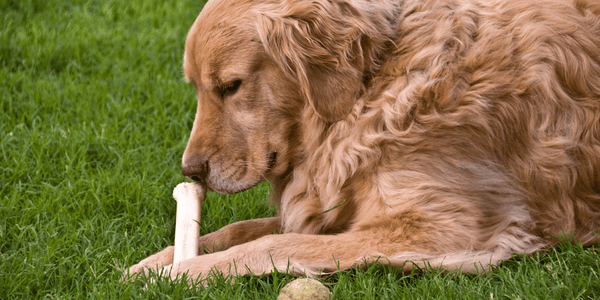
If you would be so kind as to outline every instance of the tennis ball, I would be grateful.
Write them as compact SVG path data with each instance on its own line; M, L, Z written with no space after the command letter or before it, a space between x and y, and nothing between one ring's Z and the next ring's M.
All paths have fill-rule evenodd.
M322 300L329 300L331 296L331 292L320 282L316 280L309 278L301 278L293 281L289 283L281 290L277 300L309 300L313 299Z

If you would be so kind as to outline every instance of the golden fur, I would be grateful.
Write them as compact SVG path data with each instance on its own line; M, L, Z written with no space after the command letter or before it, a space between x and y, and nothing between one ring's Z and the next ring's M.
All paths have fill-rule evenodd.
M376 261L412 268L406 261L469 271L489 266L516 253L529 253L557 243L555 238L566 232L585 245L598 242L600 223L600 3L589 0L210 0L188 33L184 61L185 75L198 92L198 111L183 159L183 174L220 193L238 193L268 178L272 187L271 199L279 206L278 217L238 222L200 238L203 245L216 251L180 263L171 271L205 277L211 269L228 274L261 274L275 269L303 274L330 272ZM172 268L172 246L129 268L131 273L143 271L144 267Z

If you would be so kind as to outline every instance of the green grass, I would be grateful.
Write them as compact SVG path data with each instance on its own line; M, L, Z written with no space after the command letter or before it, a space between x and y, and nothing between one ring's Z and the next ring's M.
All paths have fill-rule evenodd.
M184 83L181 64L186 33L203 5L203 1L31 0L0 0L0 299L62 298L93 299L131 298L274 299L282 287L294 278L286 274L237 278L233 285L224 278L217 278L209 287L191 287L183 280L158 279L152 284L147 280L123 281L121 269L173 243L176 205L171 196L172 188L184 179L180 174L180 160L193 120L196 102L192 86ZM490 275L470 275L437 271L404 275L386 266L373 267L367 270L353 270L322 278L337 299L421 298L476 299L541 299L600 298L600 249L564 244L542 256L517 258L503 263ZM266 202L268 187L264 184L247 192L232 197L210 193L203 206L202 233L211 232L233 221L273 215Z

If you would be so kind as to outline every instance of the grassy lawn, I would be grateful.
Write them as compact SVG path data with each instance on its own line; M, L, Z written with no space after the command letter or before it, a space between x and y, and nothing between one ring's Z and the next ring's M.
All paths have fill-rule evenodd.
M176 204L171 197L173 187L184 179L180 172L180 161L194 116L196 104L194 88L184 82L181 67L185 35L205 2L186 0L173 1L155 0L122 1L114 0L0 0L0 299L62 298L95 299L133 298L274 299L282 287L294 278L286 274L237 278L233 284L219 277L207 287L192 288L184 281L167 279L123 281L121 269L173 243ZM545 254L518 258L502 263L493 273L470 275L436 271L403 275L385 265L366 270L353 270L322 278L337 299L396 299L400 298L447 299L600 299L600 247L585 248L565 243ZM266 203L268 187L263 184L247 192L231 196L210 193L202 209L202 233L208 233L234 221L273 215Z

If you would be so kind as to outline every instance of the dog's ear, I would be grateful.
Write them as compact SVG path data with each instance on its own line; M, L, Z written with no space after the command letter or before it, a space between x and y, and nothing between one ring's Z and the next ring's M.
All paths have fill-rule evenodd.
M267 52L286 73L298 80L303 95L321 118L329 122L334 122L345 118L351 110L363 86L363 78L374 63L377 49L384 40L383 34L387 29L380 29L364 12L343 0L283 0L269 6L261 7L257 12L256 24L259 36Z

